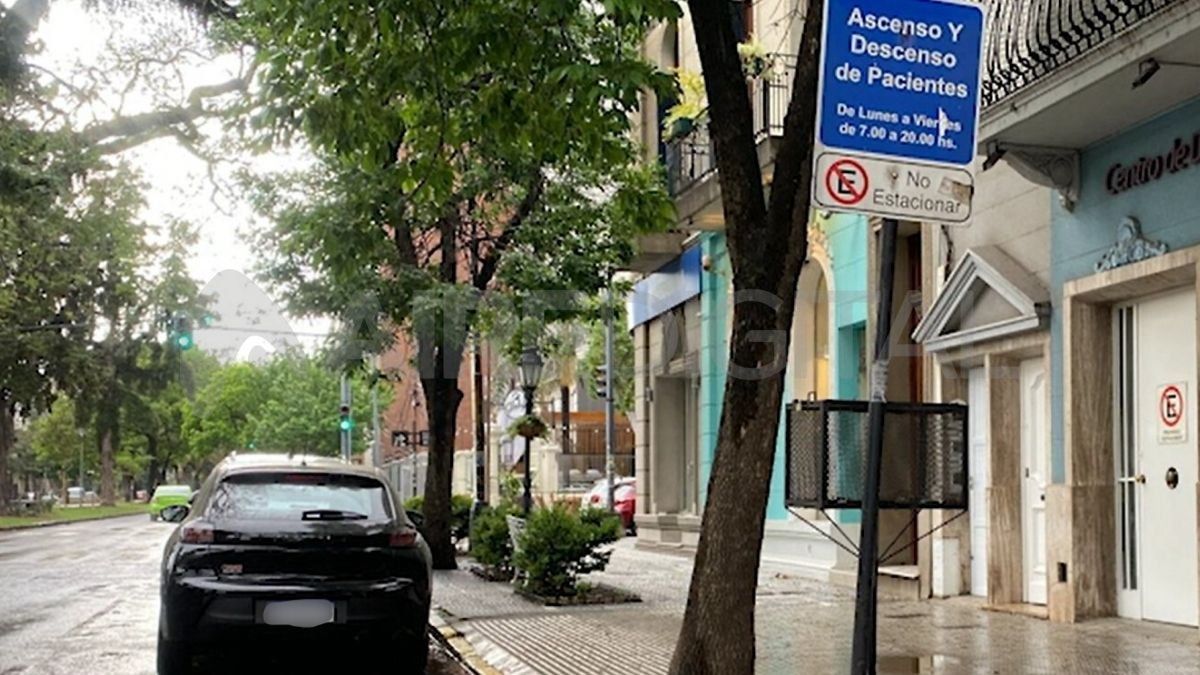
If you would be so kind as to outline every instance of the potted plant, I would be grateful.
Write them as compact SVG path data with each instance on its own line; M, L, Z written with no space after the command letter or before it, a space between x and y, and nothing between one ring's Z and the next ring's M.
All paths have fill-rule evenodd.
M515 420L510 426L508 430L509 437L518 436L528 439L548 437L549 429L545 422L535 415L525 415Z
M681 99L669 108L663 122L663 130L666 140L673 140L688 135L695 127L696 123L707 114L706 93L702 76L698 73L677 69L676 74L680 87Z
M757 37L752 35L746 42L740 43L737 47L737 51L742 62L743 69L748 78L759 78L765 76L773 76L776 65L775 59L766 50Z

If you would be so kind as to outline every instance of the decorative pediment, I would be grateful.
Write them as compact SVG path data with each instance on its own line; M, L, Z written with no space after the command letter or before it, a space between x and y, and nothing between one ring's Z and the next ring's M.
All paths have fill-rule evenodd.
M944 288L913 333L913 340L933 352L999 338L1042 328L1049 313L1049 294L1036 278L995 245L969 249L950 274Z

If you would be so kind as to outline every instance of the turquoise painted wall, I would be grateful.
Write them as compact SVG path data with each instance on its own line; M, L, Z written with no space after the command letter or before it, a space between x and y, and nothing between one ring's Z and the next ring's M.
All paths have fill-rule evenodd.
M701 289L700 402L699 424L700 486L701 503L706 501L708 484L716 447L727 370L728 346L726 327L729 322L728 294L731 281L731 272L723 233L704 233L700 242L702 255L709 256L713 263L710 270L702 272Z
M835 384L833 395L842 399L856 399L864 397L865 392L860 391L860 369L862 365L865 330L868 309L867 294L867 246L869 226L866 217L836 214L826 220L826 236L831 250L834 281L834 318L837 331L836 358L832 375Z
M836 356L831 373L838 398L858 398L863 336L867 312L866 292L867 278L867 243L868 227L865 217L836 215L819 220L824 228L832 262L833 312L837 330ZM729 289L731 274L724 233L705 233L700 239L702 254L712 259L711 269L702 274L700 369L701 376L699 424L701 499L706 500L708 483L716 448L723 395L727 372L728 348L726 333L729 320ZM767 514L768 519L781 520L787 517L785 502L785 428L782 409ZM790 377L786 379L783 407L795 397Z
M1200 244L1200 165L1194 165L1173 174L1165 172L1160 179L1114 195L1106 191L1106 174L1114 164L1128 165L1142 157L1161 155L1171 148L1176 137L1189 142L1200 129L1200 98L1189 103L1109 140L1086 149L1081 155L1081 186L1080 199L1073 212L1068 212L1055 201L1052 213L1051 251L1051 280L1054 309L1051 320L1052 382L1052 479L1059 484L1065 480L1062 344L1062 290L1065 282L1092 274L1094 264L1114 243L1117 226L1125 216L1138 218L1145 238L1166 242L1172 251Z

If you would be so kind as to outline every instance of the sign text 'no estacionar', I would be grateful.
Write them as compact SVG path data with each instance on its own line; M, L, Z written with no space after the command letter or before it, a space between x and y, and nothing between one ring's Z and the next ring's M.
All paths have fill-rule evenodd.
M962 222L969 219L978 114L980 66L984 19L980 6L942 0L827 0L818 113L819 118L814 171L814 202L821 208L940 222Z

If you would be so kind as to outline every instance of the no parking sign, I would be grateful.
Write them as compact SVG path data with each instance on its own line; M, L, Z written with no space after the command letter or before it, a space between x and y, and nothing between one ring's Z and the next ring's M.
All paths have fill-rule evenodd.
M1187 439L1187 382L1180 382L1161 385L1158 390L1157 406L1158 426L1158 439L1161 444L1184 443Z

